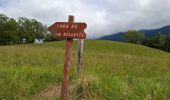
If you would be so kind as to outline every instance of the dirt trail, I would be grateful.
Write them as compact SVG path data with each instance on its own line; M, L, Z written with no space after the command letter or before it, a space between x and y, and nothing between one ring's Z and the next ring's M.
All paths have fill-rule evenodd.
M39 93L36 95L35 96L34 98L33 96L33 100L56 100L60 95L60 86L49 86L44 90L43 90Z

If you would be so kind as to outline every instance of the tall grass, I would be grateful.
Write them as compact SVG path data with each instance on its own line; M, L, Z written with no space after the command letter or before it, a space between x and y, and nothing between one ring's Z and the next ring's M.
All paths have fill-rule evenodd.
M82 74L77 78L76 71L76 58L77 42L74 42L71 71L70 74L70 96L80 99L84 98L89 99L96 99L119 100L123 99L128 100L142 100L146 99L161 100L165 100L170 99L170 58L170 54L162 51L157 50L142 46L125 43L114 42L106 41L94 41L85 41L84 56ZM52 42L38 45L34 44L25 45L7 46L1 46L0 49L0 99L31 99L35 95L45 88L50 85L59 85L61 81L62 76L64 59L65 47L65 42Z

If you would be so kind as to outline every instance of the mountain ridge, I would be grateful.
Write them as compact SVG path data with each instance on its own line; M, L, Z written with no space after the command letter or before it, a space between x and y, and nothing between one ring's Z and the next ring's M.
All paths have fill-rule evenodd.
M150 37L156 35L157 33L161 33L165 35L169 35L170 33L170 25L167 25L160 28L152 29L142 29L137 31L144 33L146 35L144 36ZM106 40L117 41L123 41L123 35L127 32L119 32L117 33L103 36L98 39L102 40Z

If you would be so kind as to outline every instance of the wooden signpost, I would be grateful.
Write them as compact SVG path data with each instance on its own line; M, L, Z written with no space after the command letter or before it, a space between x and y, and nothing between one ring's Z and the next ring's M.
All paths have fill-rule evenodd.
M78 39L78 48L77 61L77 73L80 74L82 67L82 63L83 57L82 59L83 51L84 47L83 49L84 45L84 39Z
M65 38L67 39L66 42L65 60L64 65L64 69L63 74L64 74L61 87L60 99L63 100L67 100L68 92L68 88L69 74L68 76L69 72L69 69L71 65L71 57L73 41L73 38L82 39L86 38L86 34L85 34L84 30L87 26L86 23L74 23L74 16L69 16L68 21L69 22L57 22L52 25L47 29L57 38Z

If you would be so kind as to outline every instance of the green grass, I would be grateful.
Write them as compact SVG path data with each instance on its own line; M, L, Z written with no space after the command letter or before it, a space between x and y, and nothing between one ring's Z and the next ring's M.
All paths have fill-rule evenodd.
M141 100L153 98L151 99L156 100L166 100L170 99L170 54L165 52L138 45L131 44L107 41L89 41L85 41L83 69L81 77L76 77L76 64L77 44L75 40L74 43L72 58L72 63L70 75L70 82L71 86L70 91L71 91L70 96L73 95L77 98L97 99L110 100ZM54 42L37 45L35 44L24 45L6 46L1 46L0 49L0 100L3 99L7 100L30 99L45 88L50 85L60 85L63 69L64 58L65 48L65 41L61 42Z

